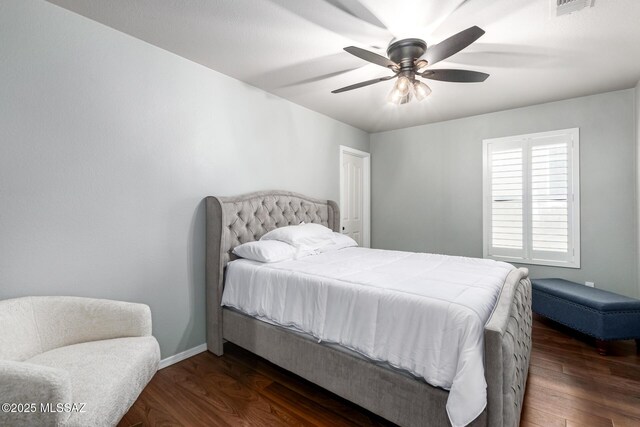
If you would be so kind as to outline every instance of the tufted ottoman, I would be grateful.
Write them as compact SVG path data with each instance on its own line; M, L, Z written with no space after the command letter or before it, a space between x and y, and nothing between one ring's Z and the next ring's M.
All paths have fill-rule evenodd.
M607 342L613 340L635 339L637 348L640 353L640 300L635 299L561 279L532 279L532 310L536 313L576 330L596 338L598 352L604 356L607 352Z

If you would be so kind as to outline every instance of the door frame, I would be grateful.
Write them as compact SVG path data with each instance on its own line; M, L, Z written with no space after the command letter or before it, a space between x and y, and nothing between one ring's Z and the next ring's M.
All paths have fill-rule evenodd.
M362 246L369 248L371 245L371 161L371 154L348 146L340 145L339 148L340 199L340 209L344 206L343 183L344 185L343 166L342 168L344 153L349 154L363 159L363 211L363 242ZM342 230L342 214L340 217L340 233Z

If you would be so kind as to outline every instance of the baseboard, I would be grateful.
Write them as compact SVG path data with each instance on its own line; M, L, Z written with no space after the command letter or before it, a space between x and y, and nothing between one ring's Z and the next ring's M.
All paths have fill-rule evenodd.
M161 360L159 365L159 369L162 369L179 362L188 358L194 356L207 350L207 345L205 343L200 345Z

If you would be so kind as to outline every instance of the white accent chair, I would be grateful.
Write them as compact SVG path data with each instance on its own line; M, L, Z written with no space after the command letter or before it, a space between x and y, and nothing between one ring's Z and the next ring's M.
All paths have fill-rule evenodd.
M0 426L114 426L120 421L158 369L160 354L158 343L151 333L152 326L150 308L143 304L75 297L26 297L0 301L0 403L35 404L36 413L18 412L6 412L6 405L0 411ZM81 412L55 411L59 404L84 404ZM49 409L40 405L51 403Z

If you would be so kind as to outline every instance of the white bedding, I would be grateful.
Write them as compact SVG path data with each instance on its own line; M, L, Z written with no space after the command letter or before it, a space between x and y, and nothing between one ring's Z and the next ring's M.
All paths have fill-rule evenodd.
M474 420L486 407L486 386L483 363L483 331L507 275L514 267L509 264L491 260L361 248L348 248L299 259L267 264L246 260L236 260L228 264L222 304L281 325L295 328L312 335L320 340L339 344L374 360L384 362L423 378L430 384L450 390L446 410L454 427L463 426Z

